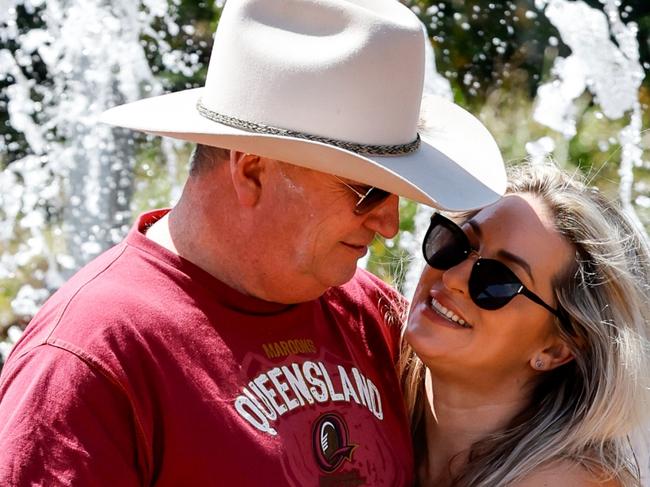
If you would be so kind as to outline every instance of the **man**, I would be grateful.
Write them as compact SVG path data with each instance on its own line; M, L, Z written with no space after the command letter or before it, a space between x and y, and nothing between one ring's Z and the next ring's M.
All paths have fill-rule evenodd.
M397 358L399 298L383 283L355 266L376 234L391 238L398 231L398 194L439 207L465 210L497 200L506 183L497 145L481 124L461 109L440 99L431 103L436 116L422 136L416 134L423 77L423 37L417 17L395 0L231 0L223 10L204 88L144 100L108 111L106 122L197 142L183 196L171 211L153 211L140 217L127 239L82 269L45 304L13 351L0 376L0 485L408 485L412 482L410 439L393 364Z

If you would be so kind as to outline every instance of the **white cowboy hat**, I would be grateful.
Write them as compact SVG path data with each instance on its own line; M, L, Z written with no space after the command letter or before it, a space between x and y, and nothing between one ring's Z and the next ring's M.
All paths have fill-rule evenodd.
M427 120L426 131L417 135L424 75L424 38L420 21L409 9L395 0L229 0L223 10L215 37L205 87L146 99L113 108L102 114L102 122L198 143L252 153L337 175L380 188L441 209L462 210L477 208L497 200L505 190L506 178L500 151L487 129L467 111L441 98L431 97L426 104L426 111L434 116Z

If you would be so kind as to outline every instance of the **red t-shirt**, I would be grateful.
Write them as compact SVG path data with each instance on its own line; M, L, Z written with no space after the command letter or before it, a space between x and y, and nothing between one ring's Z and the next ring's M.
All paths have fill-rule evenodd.
M35 317L12 352L0 376L0 485L156 486L267 485L408 486L412 480L412 450L395 368L400 320L394 319L398 297L378 279L361 269L345 286L332 288L318 300L290 306L262 301L231 289L196 266L148 240L142 231L165 212L143 214L125 241L94 260L51 297Z

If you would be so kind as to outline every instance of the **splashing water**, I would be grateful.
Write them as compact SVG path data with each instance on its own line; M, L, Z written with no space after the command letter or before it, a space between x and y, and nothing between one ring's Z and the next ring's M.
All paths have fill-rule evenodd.
M189 76L194 75L196 61L171 48L160 33L152 27L156 21L162 22L169 32L179 31L170 16L167 0L144 0L140 3L129 0L87 0L81 6L74 0L4 0L0 9L0 40L4 46L11 39L17 46L16 50L0 49L0 78L11 81L3 94L8 100L7 111L12 128L23 135L30 154L9 164L0 174L0 280L17 278L24 283L12 305L14 316L28 318L47 296L83 264L111 245L121 240L128 230L131 217L130 206L133 189L134 147L132 134L97 123L98 116L108 107L163 92L161 82L152 74L141 38L145 36L152 40L167 69ZM18 24L18 7L30 14L38 14L44 26L21 33ZM35 58L47 68L48 82L38 83L30 76ZM162 148L169 147L171 142L165 141Z
M641 137L641 106L638 95L645 73L639 59L639 48L637 38L637 26L632 22L624 24L621 19L616 0L601 0L603 11L593 8L581 1L555 0L537 0L536 4L558 30L563 40L572 52L567 58L557 57L552 70L555 79L539 87L534 115L535 120L561 133L565 138L570 139L576 134L576 111L575 100L587 90L592 93L604 116L612 120L619 119L629 113L630 121L618 134L621 151L619 195L626 212L631 216L641 230L645 231L633 205L645 206L646 199L641 196L634 201L634 167L650 167L642 160ZM526 146L529 153L535 160L553 151L554 145L546 138Z

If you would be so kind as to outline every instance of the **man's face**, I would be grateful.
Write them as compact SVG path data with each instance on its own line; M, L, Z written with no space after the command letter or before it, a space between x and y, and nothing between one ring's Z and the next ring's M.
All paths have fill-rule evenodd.
M357 215L353 212L359 197L335 176L283 163L271 164L273 191L266 190L259 205L259 232L257 237L258 251L255 256L260 273L263 294L266 299L282 302L297 302L318 297L329 287L343 284L353 277L359 259L364 256L376 234L389 238L397 233L399 220L398 196L392 195L366 214ZM364 194L369 187L347 180L342 180Z

